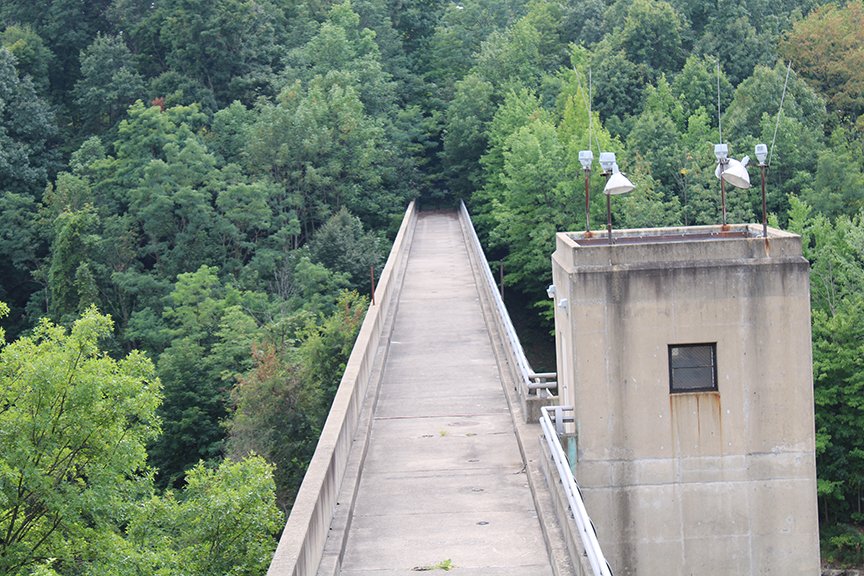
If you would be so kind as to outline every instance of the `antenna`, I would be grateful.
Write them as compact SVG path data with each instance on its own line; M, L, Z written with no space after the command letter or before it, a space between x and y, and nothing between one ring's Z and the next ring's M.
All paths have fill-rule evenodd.
M592 108L593 100L592 91L593 87L592 80L592 71L589 65L588 72L589 87L588 94L588 105L589 127L589 131L588 148L591 149L591 140L593 132L593 121Z
M579 160L584 172L585 192L585 238L591 237L590 224L590 194L589 181L591 166L593 162L593 154L591 150L591 143L593 124L592 126L591 97L591 71L589 66L589 76L588 99L587 105L589 120L588 143L587 149L579 151ZM577 71L577 82L579 80Z
M780 118L787 89L789 77L791 69L791 59L788 64L788 65L779 107L775 123L775 127L771 146L768 153L768 160L766 165L770 166L771 155L775 144Z
M722 129L721 113L720 90L720 64L719 57L718 55L716 65L717 89L717 98L718 120L719 139L719 143L723 144Z
M772 142L770 149L763 143L755 145L755 151L759 164L761 179L762 205L762 218L763 236L766 240L766 247L768 234L767 229L767 211L766 190L765 186L767 169L770 164L771 154L775 145L781 115L791 69L791 59L788 64L780 103L778 110ZM768 161L766 164L766 156Z

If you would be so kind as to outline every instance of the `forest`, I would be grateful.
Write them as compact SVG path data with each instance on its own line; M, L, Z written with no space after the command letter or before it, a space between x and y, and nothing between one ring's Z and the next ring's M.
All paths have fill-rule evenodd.
M488 252L504 264L507 284L548 329L550 311L545 295L555 231L582 230L586 219L580 150L613 151L637 190L615 201L615 227L716 224L721 216L713 146L722 137L736 159L769 143L768 204L771 223L801 234L811 271L818 480L823 560L840 566L864 562L864 1L772 0L124 0L2 0L0 15L0 573L18 576L264 574L321 429L370 298L370 268L380 272L406 204L412 198L431 208L467 202ZM755 190L729 190L730 222L760 222L762 201ZM600 169L590 172L592 229L606 223Z

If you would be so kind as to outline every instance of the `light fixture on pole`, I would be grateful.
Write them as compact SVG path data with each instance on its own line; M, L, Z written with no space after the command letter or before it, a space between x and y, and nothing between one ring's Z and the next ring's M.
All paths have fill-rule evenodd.
M585 237L588 238L592 236L590 229L590 198L589 183L591 167L593 160L593 152L590 150L579 151L579 160L584 170L585 182L585 219L586 217Z
M759 163L761 178L762 210L763 238L767 238L767 212L766 189L766 178L767 164L765 163L768 153L768 149L766 145L762 143L755 145L755 153Z
M726 194L725 183L727 182L736 187L745 189L750 188L750 182L748 173L746 167L749 162L749 157L745 156L741 161L728 157L728 145L724 144L717 144L715 147L715 156L717 157L718 163L715 174L721 182L721 201L723 221L723 230L727 229Z
M603 174L607 181L604 189L604 193L607 198L607 233L610 244L614 243L612 236L611 203L611 196L622 194L632 191L635 187L630 180L620 172L615 157L615 153L601 153L600 158L601 166L604 170Z

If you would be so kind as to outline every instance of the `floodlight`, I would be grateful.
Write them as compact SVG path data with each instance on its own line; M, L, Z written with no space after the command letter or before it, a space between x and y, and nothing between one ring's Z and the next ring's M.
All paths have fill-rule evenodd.
M554 299L557 291L556 287L554 284L550 284L547 288L547 294L548 298L553 299Z
M759 161L760 165L764 164L767 157L768 151L767 145L763 144L757 144L755 147L755 152L756 156Z
M748 173L744 165L736 160L730 158L729 165L722 176L725 181L739 188L747 189L751 186Z
M739 188L747 189L751 186L748 173L744 163L733 158L728 158L722 171L720 164L715 170L715 175L725 181ZM749 158L744 158L749 161Z
M629 192L635 188L631 181L624 176L619 170L614 153L601 153L600 162L604 170L603 174L607 180L604 190L607 201L607 231L609 243L613 245L614 241L612 235L611 196L622 194Z
M616 161L615 153L611 152L600 152L599 162L605 174L606 173L610 173Z
M584 170L590 170L593 159L593 152L590 150L583 150L578 153L579 160Z
M723 163L727 159L728 155L728 144L715 144L714 149L715 157L717 158L718 162Z
M617 163L614 163L612 169L613 174L609 178L604 188L604 193L608 195L617 195L626 193L632 191L635 187L630 180L619 171Z

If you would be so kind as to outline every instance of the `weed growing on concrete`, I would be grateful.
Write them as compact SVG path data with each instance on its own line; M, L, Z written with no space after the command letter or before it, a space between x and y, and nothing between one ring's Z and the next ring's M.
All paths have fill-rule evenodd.
M412 571L427 571L438 570L449 571L454 567L451 559L447 559L431 565L417 566L413 568L412 567Z

